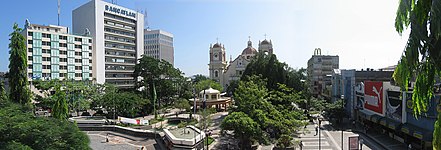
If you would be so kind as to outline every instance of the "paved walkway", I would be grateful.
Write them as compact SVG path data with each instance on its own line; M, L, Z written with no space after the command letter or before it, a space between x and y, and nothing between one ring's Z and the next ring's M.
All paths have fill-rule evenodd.
M300 137L295 139L301 141L303 144L303 150L315 150L321 148L321 150L327 150L340 149L335 147L332 143L332 139L329 138L329 136L323 128L322 127L319 131L319 133L321 133L316 135L315 127L315 123L310 123L304 130L302 134L300 134Z
M131 149L135 150L141 149L144 145L144 150L156 150L163 149L166 147L160 142L162 141L156 142L158 141L154 139L137 137L110 131L85 131L91 141L90 146L92 149L101 150L105 149L106 150L110 150ZM108 138L108 142L106 142L106 137Z

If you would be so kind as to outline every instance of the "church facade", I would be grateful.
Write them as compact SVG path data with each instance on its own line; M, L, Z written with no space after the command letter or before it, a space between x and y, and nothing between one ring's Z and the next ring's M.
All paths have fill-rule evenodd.
M272 41L265 40L259 42L258 47L258 51L253 47L250 39L247 43L247 47L243 50L241 54L237 56L233 61L230 55L230 61L227 62L226 57L226 53L225 46L218 42L213 45L210 45L210 51L209 56L210 54L209 71L209 78L215 80L220 83L225 90L229 86L230 82L238 79L239 81L247 66L258 52L261 52L269 54L273 53Z

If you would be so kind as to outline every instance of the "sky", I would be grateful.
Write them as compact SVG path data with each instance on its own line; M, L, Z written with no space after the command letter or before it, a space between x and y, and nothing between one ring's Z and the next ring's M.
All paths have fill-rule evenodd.
M248 36L257 50L259 40L267 39L272 41L274 52L280 61L287 63L291 67L297 69L307 67L307 61L312 55L315 48L321 48L323 55L339 55L340 69L383 68L397 63L403 51L408 35L408 30L401 36L395 31L394 22L399 0L371 0L367 1L357 0L116 0L117 4L134 10L142 11L147 10L148 24L151 29L161 29L174 34L175 66L189 76L197 74L208 75L209 51L209 46L218 41L226 46L227 60L231 57L236 58L247 45ZM57 0L15 0L2 2L0 20L0 71L7 71L9 62L8 46L13 24L17 23L22 28L26 19L35 24L57 24ZM71 28L72 22L72 10L84 4L90 0L61 0L61 8L60 25Z

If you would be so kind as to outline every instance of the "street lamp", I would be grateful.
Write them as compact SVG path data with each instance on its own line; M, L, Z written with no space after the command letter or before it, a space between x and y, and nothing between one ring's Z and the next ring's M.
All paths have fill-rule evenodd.
M344 149L344 144L343 143L344 139L343 124L343 113L339 115L341 115L341 146L342 150ZM344 110L344 95L341 95L342 110Z
M364 140L362 138L359 140L360 150L362 150L363 144L364 144Z

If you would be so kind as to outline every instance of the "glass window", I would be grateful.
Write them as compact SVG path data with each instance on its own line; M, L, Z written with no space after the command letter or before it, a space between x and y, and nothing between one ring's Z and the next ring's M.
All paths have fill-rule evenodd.
M74 64L75 63L75 59L73 58L67 58L68 60L68 64Z

